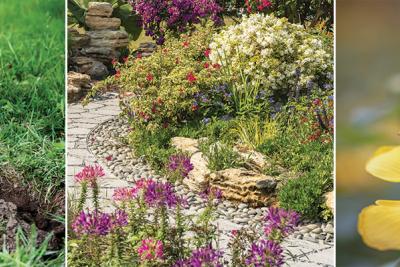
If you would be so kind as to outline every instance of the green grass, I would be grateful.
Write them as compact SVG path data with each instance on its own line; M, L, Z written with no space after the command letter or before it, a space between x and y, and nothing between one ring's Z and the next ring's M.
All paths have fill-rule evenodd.
M51 201L51 195L64 188L64 59L64 1L54 0L26 0L22 1L2 0L0 4L0 64L0 165L10 165L22 174L25 180L20 183L31 183L45 201Z

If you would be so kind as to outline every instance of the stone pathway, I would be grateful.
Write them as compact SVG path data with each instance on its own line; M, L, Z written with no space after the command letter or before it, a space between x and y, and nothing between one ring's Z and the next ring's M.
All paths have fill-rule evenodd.
M81 170L83 166L98 163L94 155L90 153L87 146L88 142L87 138L89 133L98 125L118 115L120 112L116 93L109 93L83 107L80 103L68 104L68 114L67 119L68 123L67 136L67 181L69 202L73 201L78 198L79 186L75 184L74 175ZM110 199L115 188L128 186L128 182L115 177L107 168L104 168L106 174L102 179L100 193L100 197L103 207L111 208Z
M129 157L129 148L121 145L120 135L126 130L122 127L116 130L118 131L110 134L115 138L96 136L96 133L101 132L108 127L107 125L113 123L114 119L120 112L117 96L113 93L109 93L91 102L85 108L79 103L68 105L68 123L67 140L68 144L67 163L67 174L69 203L77 198L79 188L74 182L73 176L85 165L97 163L102 165L105 170L106 174L102 179L100 192L101 204L107 210L111 209L111 197L115 188L129 186L130 182L120 177L129 177L135 179L142 177L155 176L154 174L142 160ZM334 266L334 249L332 244L322 242L318 243L312 242L291 237L286 240L284 245L290 255L287 256L288 262L288 266L294 266L298 267L307 266ZM242 227L243 223L228 217L221 216L216 222L220 230L222 236L234 229L238 229ZM222 237L220 248L226 247L226 240ZM225 200L222 204L222 208L227 208L228 203ZM105 156L109 156L114 160L108 161ZM195 196L192 201L196 202Z

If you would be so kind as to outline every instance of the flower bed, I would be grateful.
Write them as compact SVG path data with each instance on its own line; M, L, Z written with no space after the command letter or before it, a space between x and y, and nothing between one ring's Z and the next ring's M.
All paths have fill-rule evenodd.
M114 195L116 211L104 214L94 198L95 210L87 211L80 204L75 215L71 259L76 265L90 256L95 264L101 263L140 266L280 266L285 262L284 249L281 244L301 218L330 220L333 212L324 204L323 194L333 189L333 141L332 40L323 32L308 30L272 15L255 14L243 18L238 24L221 29L211 22L194 26L187 32L178 35L174 32L163 32L165 39L152 56L144 58L140 56L126 58L123 63L115 63L116 75L98 84L88 97L93 96L101 87L109 85L119 88L124 117L129 121L130 129L126 141L138 157L142 157L160 176L133 177L133 187L117 190ZM221 198L225 200L244 202L250 206L266 206L263 223L263 232L250 233L245 229L231 233L228 253L223 254L218 249L219 234L215 222L217 210ZM202 199L202 209L194 215L186 212L191 209L181 190L184 186L195 198ZM96 197L96 184L88 183ZM83 201L88 186L83 182ZM240 194L247 190L252 190L245 198ZM176 140L187 140L188 144L176 143ZM103 248L110 253L100 253L97 248ZM86 225L88 221L96 225Z
M224 253L218 250L216 246L218 237L217 228L212 222L215 215L216 205L223 197L220 191L213 188L209 188L200 194L205 206L204 210L196 216L185 215L185 211L188 207L188 201L184 196L177 194L174 186L168 182L158 181L150 178L138 180L132 187L115 189L113 197L116 207L115 211L110 213L102 212L99 207L91 211L86 211L78 205L77 214L72 224L72 238L69 242L70 251L68 260L70 266L90 266L104 264L123 266L222 266L226 264L233 266L256 266L268 264L272 266L282 266L284 257L284 251L280 244L286 236L293 232L299 221L299 214L277 208L270 208L265 215L264 222L264 234L259 237L247 231L232 231L230 243L231 251ZM78 203L86 202L88 188L92 191L94 208L98 202L97 195L98 179L104 174L100 166L87 166L74 177L81 185L81 195ZM242 251L242 247L248 248Z

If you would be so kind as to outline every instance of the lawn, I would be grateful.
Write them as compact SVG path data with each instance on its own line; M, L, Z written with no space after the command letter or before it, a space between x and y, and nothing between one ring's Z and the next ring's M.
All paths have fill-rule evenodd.
M65 65L64 48L64 2L53 0L28 0L24 1L2 0L0 4L0 73L0 142L1 188L4 192L7 183L28 193L24 196L19 197L31 196L40 204L40 211L47 220L53 220L55 214L59 218L63 218L64 174L64 120L64 69ZM42 266L42 256L48 257L45 244L37 250L32 248L34 242L29 245L20 247L14 254L0 253L0 263L6 262L6 266L15 266L18 257L19 264L25 263L30 266ZM11 203L6 194L0 196ZM10 189L10 195L17 194ZM53 229L45 229L49 232ZM13 170L8 172L3 170Z

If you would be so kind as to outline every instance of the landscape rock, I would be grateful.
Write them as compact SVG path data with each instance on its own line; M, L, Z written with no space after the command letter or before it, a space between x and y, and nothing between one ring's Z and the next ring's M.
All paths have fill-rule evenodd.
M128 35L126 31L120 30L102 30L100 31L88 31L87 33L90 37L90 44L89 42L90 47L100 47L115 48L119 48L126 47L129 43Z
M83 97L91 86L90 81L91 83L91 79L89 75L79 73L75 72L68 72L68 85L67 89L68 97L68 102L72 102L78 100Z
M273 177L268 176L248 170L231 168L213 173L208 176L208 180L211 187L217 188L221 190L225 199L236 201L249 204L253 206L264 206L269 205L275 202L276 195L275 192L276 183Z
M182 137L173 137L171 140L171 145L177 149L187 153L191 154L191 155L199 151L198 145L198 140L190 138Z
M105 17L93 16L87 15L85 18L85 22L89 29L92 30L117 30L120 28L121 24L121 20L118 18L111 18Z
M88 6L87 15L92 16L109 17L112 15L113 9L111 3L103 2L89 2Z
M246 160L246 165L247 163L248 167L254 170L260 171L264 169L267 166L268 162L267 162L265 157L262 153L252 150L247 149L239 146L235 146L234 149L237 153L238 152L241 157Z
M119 59L121 54L119 50L129 45L129 38L127 32L120 28L121 24L121 19L112 17L113 8L111 4L103 2L89 2L89 6L85 18L86 24L89 30L81 28L71 27L68 29L69 35L69 51L71 55L68 59L69 70L90 75L92 79L97 80L103 79L110 74L113 70L112 64L113 60ZM71 92L78 90L77 88L71 87Z
M90 40L90 36L85 33L83 33L79 32L76 28L68 28L68 33L69 39L71 46L71 48L80 48L85 46L89 44Z
M192 155L190 160L193 165L193 170L189 172L189 173L188 177L183 180L184 185L185 184L192 190L199 192L203 191L208 185L207 177L210 173L211 172L207 166L207 161L204 156L202 152L197 152Z

